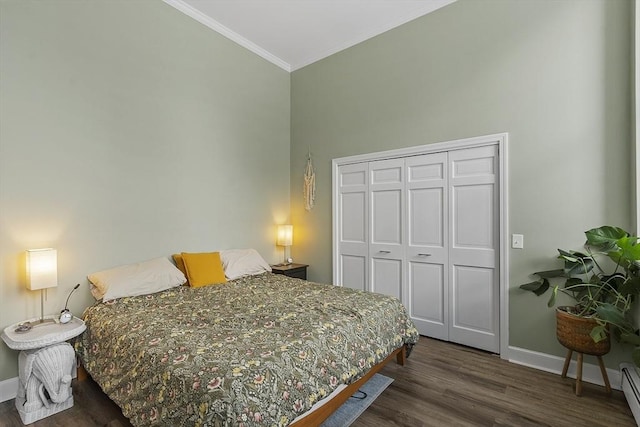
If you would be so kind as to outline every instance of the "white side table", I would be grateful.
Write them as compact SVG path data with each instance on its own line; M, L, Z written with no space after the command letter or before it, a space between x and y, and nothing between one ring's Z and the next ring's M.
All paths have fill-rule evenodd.
M23 322L17 323L4 329L0 336L9 348L21 351L19 359L20 381L15 403L24 424L29 424L73 406L73 398L70 384L71 378L75 376L75 353L66 341L83 333L86 328L84 321L76 317L66 324L58 323L58 316L46 316L47 320L53 318L54 322L38 324L38 318L28 320L36 326L26 332L16 332L16 328ZM60 378L61 382L55 391L44 389L43 379L31 374L39 369L47 369L47 378L52 376ZM43 402L43 394L49 398Z
M57 322L58 316L45 316L45 319L53 319L56 321L40 324L38 324L39 318L32 319L9 326L0 335L3 340L11 349L18 350L26 350L42 348L54 344L63 342L82 334L86 328L84 321L74 316L70 322L64 324ZM26 332L22 333L15 332L18 325L25 322L29 322L35 325L32 329Z

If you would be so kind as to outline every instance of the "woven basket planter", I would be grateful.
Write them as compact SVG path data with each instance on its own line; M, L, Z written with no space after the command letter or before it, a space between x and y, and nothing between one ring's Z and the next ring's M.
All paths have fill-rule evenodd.
M610 350L611 343L609 336L605 339L597 343L593 341L590 335L591 330L597 325L597 321L592 318L585 318L574 315L566 311L569 307L559 307L556 309L557 331L557 339L564 347L577 352L590 355L601 356L607 354Z

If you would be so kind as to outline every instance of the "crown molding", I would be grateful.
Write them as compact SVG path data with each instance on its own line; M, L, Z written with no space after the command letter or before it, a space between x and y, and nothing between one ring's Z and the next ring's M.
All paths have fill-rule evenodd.
M277 66L288 72L291 72L291 66L287 63L249 40L241 36L215 20L195 9L181 0L162 0L167 4L171 6L197 21L222 35Z

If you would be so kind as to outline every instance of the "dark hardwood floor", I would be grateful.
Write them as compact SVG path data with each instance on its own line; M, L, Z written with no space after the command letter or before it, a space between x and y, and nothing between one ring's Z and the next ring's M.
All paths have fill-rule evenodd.
M580 426L624 427L636 425L622 393L615 390L610 397L605 394L603 387L585 384L582 397L576 397L573 391L573 380L507 362L494 355L473 349L422 337L404 367L391 362L381 373L396 379L353 425L357 427L384 426ZM75 406L70 409L32 424L36 427L90 427L94 426L125 427L131 426L117 406L106 397L91 379L74 384ZM0 427L23 426L12 401L0 403Z

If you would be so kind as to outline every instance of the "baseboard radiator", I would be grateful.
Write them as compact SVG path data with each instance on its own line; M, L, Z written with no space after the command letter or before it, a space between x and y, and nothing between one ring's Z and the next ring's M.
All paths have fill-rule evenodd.
M628 363L622 363L620 366L622 381L622 389L636 421L636 424L640 426L640 377L634 364Z

